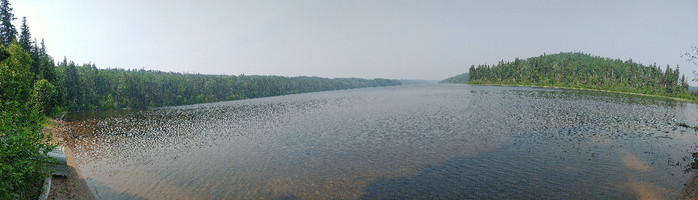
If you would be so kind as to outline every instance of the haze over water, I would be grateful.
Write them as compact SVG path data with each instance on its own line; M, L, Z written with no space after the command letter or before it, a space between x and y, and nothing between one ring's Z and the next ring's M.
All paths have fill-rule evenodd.
M77 113L66 117L81 135L72 145L80 170L97 197L104 199L277 199L361 199L447 198L452 199L572 198L617 199L648 197L677 198L693 173L685 171L693 160L692 153L698 152L696 132L675 125L682 122L696 127L698 109L695 104L636 96L597 92L516 87L451 85L419 85L334 91L145 110Z

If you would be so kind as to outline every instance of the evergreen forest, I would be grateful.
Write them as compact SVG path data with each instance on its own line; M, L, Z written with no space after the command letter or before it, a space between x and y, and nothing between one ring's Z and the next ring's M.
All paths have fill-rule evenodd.
M59 63L55 68L58 79L59 96L57 101L62 109L71 112L80 111L107 110L129 108L141 109L151 107L172 106L274 96L301 93L356 88L401 85L400 81L383 79L337 78L332 79L316 77L298 77L243 75L236 76L226 75L214 75L188 74L147 70L99 69L93 64L76 65L65 60Z
M469 80L469 75L468 73L464 73L451 77L447 78L443 80L439 81L439 83L457 84L460 83L467 83Z
M587 89L613 91L679 98L698 101L698 94L690 91L686 77L679 74L679 67L673 68L667 66L663 69L656 64L648 65L639 64L630 60L613 59L590 55L584 53L568 52L521 59L517 58L512 61L501 61L495 65L486 65L471 66L468 71L469 79L468 84L481 85L517 85Z

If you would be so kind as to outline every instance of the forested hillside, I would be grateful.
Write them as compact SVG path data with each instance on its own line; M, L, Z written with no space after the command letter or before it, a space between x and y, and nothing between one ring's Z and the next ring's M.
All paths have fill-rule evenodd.
M467 73L462 73L464 74L455 75L457 76L450 77L439 82L440 83L467 83L469 79L469 74Z
M141 108L191 104L312 92L367 87L400 85L401 81L384 79L336 78L332 79L316 77L294 77L249 75L214 75L188 74L148 70L100 69L93 63L79 65L65 59L57 64L47 53L43 40L39 43L36 39L30 41L31 35L24 17L19 42L13 36L2 40L10 42L3 45L0 58L7 58L0 67L0 101L16 101L24 104L28 104L41 113L50 115L62 112L68 112L130 108Z
M169 106L221 101L311 92L354 88L384 86L400 85L400 81L395 80L381 79L337 78L333 79L314 77L294 77L272 76L246 75L233 76L227 75L213 75L189 74L144 70L99 69L93 64L86 64L79 66L65 60L57 65L57 71L63 90L63 107L69 111L104 110L126 108L139 108Z
M668 66L663 70L656 64L648 66L636 63L631 60L623 61L619 59L612 59L580 53L558 53L560 54L543 55L526 59L516 59L512 61L501 61L495 65L485 65L471 66L469 70L470 78L469 84L477 84L547 86L579 88L605 90L675 97L696 100L698 96L694 93L689 92L686 78L679 73L678 66L674 69Z

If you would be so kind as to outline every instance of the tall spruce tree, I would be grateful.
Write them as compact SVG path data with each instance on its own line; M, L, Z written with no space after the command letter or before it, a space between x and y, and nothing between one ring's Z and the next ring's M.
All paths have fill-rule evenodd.
M27 29L27 34L24 33L24 28L25 26L23 24L22 29L22 34L20 38L19 45L24 49L29 52L30 55L32 59L31 68L31 72L32 72L36 75L34 81L36 81L41 78L39 70L40 60L39 48L37 45L37 41L35 37L33 42L32 42L27 38L28 39L22 38L26 35L29 35ZM28 45L28 48L24 48L26 47L23 45Z
M19 41L20 46L24 49L28 51L30 51L32 47L31 34L28 27L26 20L26 17L23 17L21 28L21 31Z
M46 55L46 48L45 43L43 37L40 44L39 53L41 55Z
M80 92L81 88L80 79L77 73L75 64L71 61L66 67L64 73L63 84L66 88L65 99L67 107L68 105L68 110L73 111L78 111L80 103L82 102L81 99L82 94Z
M0 0L0 41L3 45L8 46L12 41L16 39L17 31L15 27L11 22L16 19L11 11L13 10L10 6L9 0Z

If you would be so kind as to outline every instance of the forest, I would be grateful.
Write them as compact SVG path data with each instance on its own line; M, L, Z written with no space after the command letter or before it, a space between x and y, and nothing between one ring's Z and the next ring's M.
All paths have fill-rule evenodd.
M469 75L468 73L464 73L451 77L447 78L443 80L439 81L439 83L447 83L452 84L467 83L469 80Z
M66 59L57 63L47 54L44 42L30 41L31 36L24 18L19 41L14 38L6 39L0 55L6 58L0 67L0 101L13 101L32 104L36 110L45 115L52 116L58 113L118 109L141 109L150 107L171 106L273 96L321 91L369 87L401 85L401 81L385 79L337 78L268 76L252 75L214 75L192 74L147 70L99 69L92 63L80 65Z
M147 70L107 69L99 69L92 63L79 65L65 58L57 63L47 54L45 42L32 37L25 16L22 20L19 33L12 23L15 18L9 0L0 0L0 199L35 199L42 180L51 173L47 166L53 162L47 155L48 151L56 147L49 143L52 136L42 130L43 124L47 123L47 117L54 117L62 113L101 110L124 109L143 109L151 107L171 106L233 100L311 92L368 87L401 85L401 81L384 79L336 78L267 76L253 75L211 75L178 73Z
M647 66L629 60L613 59L575 52L566 52L522 59L516 58L512 61L501 61L495 65L485 65L471 66L468 71L469 79L468 84L481 85L510 85L543 86L586 89L614 91L671 97L698 101L698 94L690 91L685 76L680 75L678 66L673 69L668 66L663 70L658 65L654 64Z
M127 108L138 109L154 107L182 105L263 97L312 92L356 88L401 85L400 81L383 79L336 78L332 79L316 77L298 77L243 75L236 76L226 75L214 75L188 74L147 70L99 69L93 64L84 64L79 66L65 60L55 67L58 80L59 95L57 101L62 109L72 112L79 111L106 110Z

